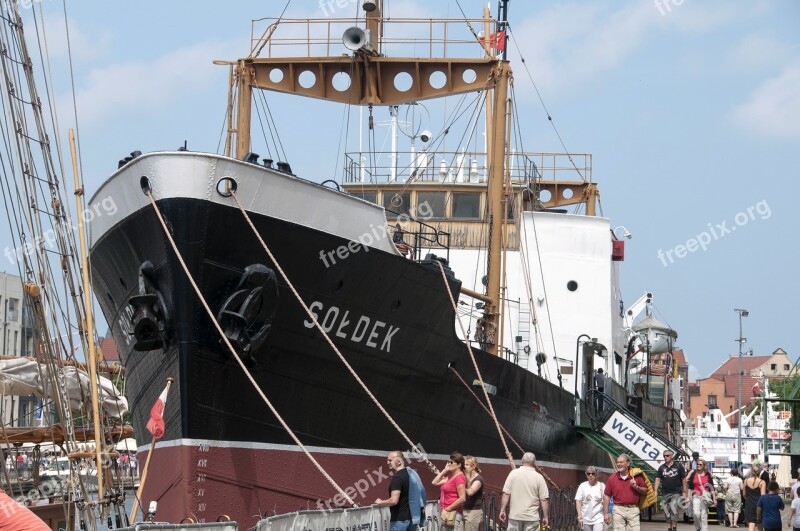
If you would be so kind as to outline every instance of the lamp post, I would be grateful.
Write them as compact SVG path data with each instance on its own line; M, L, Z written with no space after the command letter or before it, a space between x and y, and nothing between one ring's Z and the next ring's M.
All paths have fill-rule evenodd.
M746 340L742 335L742 318L747 317L750 313L745 309L734 309L739 315L739 336L737 340L739 344L738 355L738 367L739 371L738 382L738 398L737 405L738 409L737 418L737 456L738 466L741 467L742 457L741 438L742 428L741 424L742 392L742 347Z

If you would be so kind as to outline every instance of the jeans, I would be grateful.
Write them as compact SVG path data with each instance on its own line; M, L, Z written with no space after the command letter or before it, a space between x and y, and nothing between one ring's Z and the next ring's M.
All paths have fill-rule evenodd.
M411 524L411 520L404 521L390 521L390 531L407 531Z

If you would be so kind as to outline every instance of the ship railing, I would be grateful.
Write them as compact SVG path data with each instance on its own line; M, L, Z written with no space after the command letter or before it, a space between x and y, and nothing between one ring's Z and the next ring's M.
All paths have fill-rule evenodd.
M389 229L392 235L392 239L395 245L402 251L401 247L409 244L405 237L410 236L413 241L411 245L411 258L417 261L421 261L423 250L439 249L444 250L446 259L449 263L450 251L450 240L451 234L415 218L408 217L406 220L416 225L416 230L405 230L400 227L399 223ZM387 209L387 211L398 216L402 214Z
M365 29L365 20L361 18L332 18L336 13L336 3L321 2L320 7L322 18L281 19L271 18L254 19L251 23L251 57L329 57L352 53L343 45L343 36L346 30L355 26ZM386 18L381 21L381 37L378 43L372 42L372 46L379 50L381 54L392 57L443 58L483 58L485 54L483 45L472 31L483 32L486 24L483 19L454 19L434 18L426 19L404 18ZM488 19L489 31L495 33L497 25L496 20Z
M487 157L485 152L471 151L450 151L362 152L345 152L344 184L396 184L401 185L411 182L437 184L478 184L487 182L488 174ZM508 159L507 176L514 185L528 185L552 181L577 181L592 182L592 154L579 153L511 152Z

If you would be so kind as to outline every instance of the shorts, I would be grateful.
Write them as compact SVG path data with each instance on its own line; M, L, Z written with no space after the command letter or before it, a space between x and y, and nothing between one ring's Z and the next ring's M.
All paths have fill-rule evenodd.
M681 494L666 494L662 501L662 507L664 511L666 521L676 521L680 519L682 498Z
M525 521L509 519L508 524L506 531L537 531L539 525L539 521Z

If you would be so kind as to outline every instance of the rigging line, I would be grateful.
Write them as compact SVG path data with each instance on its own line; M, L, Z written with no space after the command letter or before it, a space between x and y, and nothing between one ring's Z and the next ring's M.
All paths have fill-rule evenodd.
M485 404L466 382L457 370L453 366L447 367L452 371L463 385L487 413L492 417L492 414ZM517 448L521 452L525 453L525 449L519 444L503 425L498 422L498 424L502 430ZM561 492L563 490L536 464L533 465L557 491Z
M268 102L262 91L261 90L262 94L263 100L265 104L268 118L271 125L270 132L274 131L275 137L273 140L274 143L277 138L277 142L275 148L278 155L283 157L283 161L290 162L281 141L280 135Z
M341 352L335 345L302 298L285 272L281 267L253 223L247 212L241 203L235 191L230 191L232 196L254 234L283 279L315 326L351 374L391 424L406 441L417 455L421 455L432 472L439 473L438 469L427 458L417 445L413 443L358 375Z
M260 124L263 137L269 158L272 158L271 150L269 148L269 141L267 140L265 127L263 122L259 105L256 103L254 106L259 123Z
M197 296L212 322L216 330L251 384L276 418L298 446L334 488L353 506L358 506L351 498L322 467L287 424L259 386L243 362L223 331L190 272L156 203L151 191L147 190L146 194L157 216L165 234L170 244ZM235 192L231 193L250 224L249 218L241 205ZM260 240L260 238L254 226L254 231Z
M465 342L472 364L483 390L486 402L490 411L490 415L497 429L506 456L510 463L512 469L516 468L513 457L508 447L500 425L490 399L485 385L485 381L482 376L469 341ZM457 306L454 299L441 261L436 261L440 270L445 289L443 290L447 293L455 312L462 333L465 333L463 323L458 315Z
M274 123L268 118L268 103L266 98L265 91L259 89L258 93L263 103L264 107L265 118L267 118L267 128L269 131L270 137L276 152L275 159L280 160L281 155L278 151L278 141L276 141L276 137L280 138ZM270 158L273 158L272 151L269 146L269 143L264 133L264 138L267 150ZM264 126L262 122L262 131L264 131ZM258 105L255 106L258 113ZM261 121L260 114L259 112L259 121ZM283 156L285 161L285 153Z
M506 27L511 35L512 39L510 39L513 43L520 57L522 63L541 105L547 116L548 121L553 129L556 135L575 171L580 177L582 181L587 182L586 178L582 173L573 159L571 154L568 150L559 132L535 82L520 48L519 47L510 23L506 23Z
M476 41L476 42L480 43L480 38L472 26L461 5L459 0L455 0L458 7L461 12L462 16L470 31L473 35Z
M279 25L292 1L293 0L287 0L286 4L285 4L283 9L278 18L274 24L275 29ZM257 49L253 49L253 52L251 52L250 57L257 57L261 52L268 41L268 39L261 39L263 41ZM270 29L268 27L267 31Z

